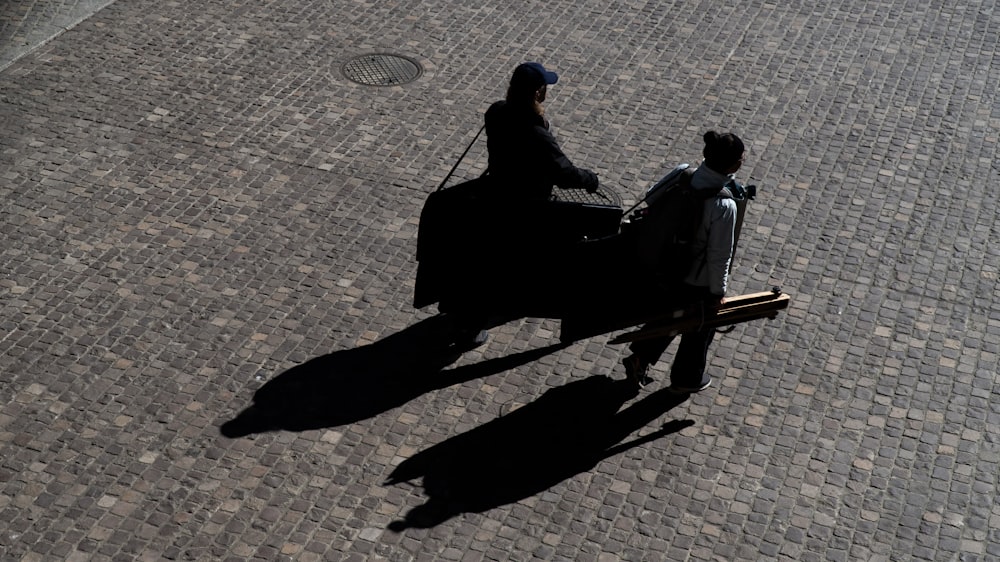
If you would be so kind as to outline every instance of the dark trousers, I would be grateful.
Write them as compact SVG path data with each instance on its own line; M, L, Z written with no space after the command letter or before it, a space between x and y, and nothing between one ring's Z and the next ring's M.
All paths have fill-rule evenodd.
M695 332L686 333L680 336L680 341L670 373L671 384L686 387L697 387L708 382L711 378L706 372L708 350L714 338L716 328L710 328ZM657 362L673 340L674 336L635 341L629 347L630 351L646 362L651 365ZM688 302L705 302L712 298L706 289L687 286L682 289ZM644 328L656 326L654 324L647 324Z

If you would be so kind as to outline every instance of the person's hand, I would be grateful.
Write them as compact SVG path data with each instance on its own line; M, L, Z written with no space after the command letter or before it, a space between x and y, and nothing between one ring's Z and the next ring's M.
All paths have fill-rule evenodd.
M599 183L597 175L593 172L589 170L585 170L586 177L584 183L584 188L590 193L594 193L598 191L599 187Z
M710 301L711 306L714 310L718 310L722 308L726 301L725 295L721 295Z

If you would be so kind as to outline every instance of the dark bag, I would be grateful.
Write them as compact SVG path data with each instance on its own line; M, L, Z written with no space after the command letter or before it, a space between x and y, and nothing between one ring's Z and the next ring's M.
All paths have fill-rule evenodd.
M484 130L483 126L436 189L429 194L421 211L418 232L416 258L418 262L414 293L414 307L419 308L438 302L447 294L467 280L467 269L460 267L461 257L475 255L476 227L479 213L485 206L485 194L488 188L484 179L479 178L444 189L446 184Z
M717 197L733 198L728 189L712 190L695 190L691 185L694 168L684 166L674 171L654 186L645 200L648 206L629 217L629 229L633 238L636 255L641 265L650 270L664 283L680 283L690 270L696 259L694 245L698 231L701 226L706 202Z
M565 263L564 256L572 246L583 240L607 237L617 233L623 214L619 198L612 191L555 190L551 200L532 201L508 197L509 187L498 183L488 172L479 178L449 187L444 187L484 129L482 127L436 190L429 194L420 215L417 242L417 273L413 304L418 309L437 302L442 312L459 306L474 298L498 300L498 293L522 294L515 282L519 277L522 285L538 285L517 272L529 271L547 282L551 282L552 272L560 272Z
M552 198L544 204L544 220L552 225L551 229L563 239L572 242L605 238L618 233L623 216L623 210L620 197L611 190L602 187L594 191L575 189L570 190L558 188L553 189Z
M487 250L484 236L490 229L488 225L493 216L487 194L488 186L483 179L478 178L444 189L440 189L429 194L421 212L418 230L416 258L418 263L413 305L417 308L422 308L456 292L463 287L472 285L480 275L479 257Z

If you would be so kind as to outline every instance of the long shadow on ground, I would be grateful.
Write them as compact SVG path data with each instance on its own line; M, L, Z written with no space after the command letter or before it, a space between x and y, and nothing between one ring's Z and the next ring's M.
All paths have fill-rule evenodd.
M221 426L220 431L226 437L235 438L268 431L300 431L340 426L370 418L407 402L427 392L502 372L538 359L565 346L559 344L446 370L464 351L450 346L451 320L444 315L437 315L371 344L318 357L282 373L262 386L254 395L252 405Z
M537 400L502 417L422 451L400 464L390 475L387 485L421 479L427 502L411 510L403 520L391 523L390 530L433 527L460 513L481 512L527 498L579 473L590 470L604 459L693 425L691 420L669 422L655 432L625 443L624 439L685 400L669 393L666 389L650 394L622 411L620 407L637 393L628 381L615 381L605 376L592 376L548 391Z

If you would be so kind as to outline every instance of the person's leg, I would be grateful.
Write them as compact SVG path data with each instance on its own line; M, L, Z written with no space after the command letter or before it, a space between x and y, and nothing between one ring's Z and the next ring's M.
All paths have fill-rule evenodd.
M714 327L702 331L683 334L671 370L671 388L679 392L695 392L708 387L711 383L711 376L706 372L708 350L714 338L715 332Z
M638 356L648 363L653 364L657 362L665 351L673 339L673 337L659 337L632 342L628 348L633 354Z
M479 294L478 285L474 278L456 275L447 279L447 285L438 306L438 310L449 318L452 344L457 348L470 349L484 344L488 336L486 332L488 315L482 303L483 295Z
M455 320L454 329L452 339L453 343L457 348L466 349L471 349L485 344L488 338L488 316L480 310L474 309L466 309L452 314Z
M623 360L627 377L642 388L653 381L648 375L648 368L658 361L673 339L673 336L636 341L630 344L629 349L632 353Z

